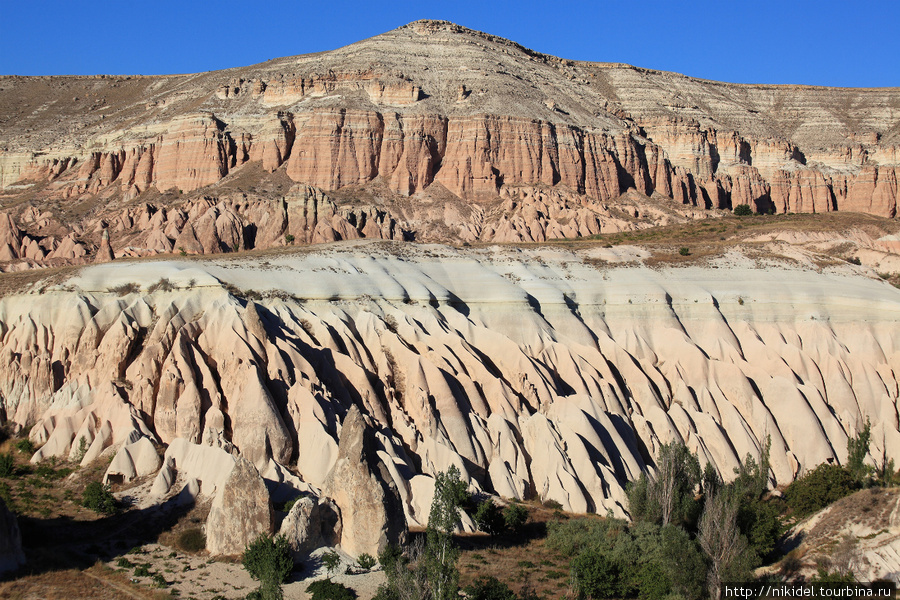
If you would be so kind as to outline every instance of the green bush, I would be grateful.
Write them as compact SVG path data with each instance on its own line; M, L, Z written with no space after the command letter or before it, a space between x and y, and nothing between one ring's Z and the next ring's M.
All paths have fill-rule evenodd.
M95 481L88 484L83 493L82 500L82 505L89 509L102 514L112 514L116 512L116 499L112 494L109 486L101 484L100 482Z
M200 528L191 528L181 532L176 541L176 546L180 549L187 552L200 552L206 548L206 538Z
M687 247L681 247L679 250L679 254L682 256L686 256L690 255L690 249Z
M852 493L858 489L858 485L848 470L833 464L823 463L815 469L790 484L785 491L785 496L788 506L801 517L820 510L839 499Z
M492 535L502 534L505 529L505 523L501 509L494 503L492 499L488 498L479 503L473 518L479 530Z
M395 564L404 560L402 549L398 546L394 544L389 544L379 553L378 560L379 562L386 571L392 570Z
M376 564L376 559L372 556L367 553L362 553L357 559L357 563L363 570L368 571L372 569Z
M313 582L306 588L306 592L311 595L311 600L354 600L358 597L354 591L342 584L334 582L328 579Z
M597 546L610 550L621 532L625 530L627 525L624 521L613 519L579 518L562 522L558 521L548 523L547 547L567 557L572 557L578 554L583 550Z
M133 573L135 577L148 577L152 575L152 573L149 569L147 564L140 564L136 566Z
M34 454L35 448L33 443L30 439L26 438L16 442L16 448L21 452L28 455L29 457Z
M334 574L337 570L341 563L341 557L336 551L331 550L324 553L321 557L322 562L330 574Z
M503 518L507 529L515 533L519 531L526 523L529 515L527 508L520 504L512 503L503 509Z
M739 204L733 208L733 214L736 216L751 216L753 213L753 211L749 204Z
M738 510L737 523L742 534L746 536L751 550L758 556L761 561L766 562L767 557L771 557L775 551L777 541L785 533L785 527L781 520L781 508L772 501L765 501L758 498L741 502Z
M280 586L290 574L293 568L293 560L289 544L286 537L282 535L273 538L263 533L246 547L241 563L253 579L260 582L260 586L256 592L260 600L279 600L284 597Z
M0 477L10 477L14 474L15 470L15 465L13 456L11 452L4 454L0 454Z
M480 576L470 585L465 588L466 600L518 600L516 594L505 584L501 582L494 577Z
M614 598L622 596L622 584L619 566L604 553L596 549L588 549L577 556L571 563L572 579L579 598Z

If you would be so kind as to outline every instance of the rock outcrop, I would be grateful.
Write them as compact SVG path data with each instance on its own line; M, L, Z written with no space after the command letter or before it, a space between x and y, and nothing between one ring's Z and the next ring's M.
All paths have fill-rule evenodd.
M274 514L268 491L262 478L254 466L247 459L239 458L223 487L215 496L206 525L207 550L213 555L241 555L249 544L260 535L273 533L274 523Z
M849 263L824 270L795 247L784 265L731 253L700 266L666 269L639 266L644 251L628 247L568 249L468 248L359 241L314 252L299 251L242 260L239 270L230 259L118 262L86 267L66 281L35 284L31 292L0 298L0 404L11 422L32 426L31 439L41 446L34 459L78 456L85 440L84 462L117 448L123 462L140 438L169 445L149 495L162 501L186 487L192 496L228 496L238 454L265 477L248 476L260 490L259 507L304 493L332 499L341 511L344 549L373 554L402 517L411 527L427 524L434 475L455 464L472 488L511 498L555 500L568 510L625 513L625 485L643 472L651 472L659 445L679 439L728 479L739 461L772 438L774 482L783 484L824 461L845 461L847 440L869 417L873 424L872 460L900 454L900 426L896 419L900 292ZM753 245L773 250L784 242L759 239Z
M118 451L107 469L103 479L105 483L122 483L129 482L137 478L146 476L156 473L162 464L156 449L148 437L141 437L138 441L125 445Z
M326 498L317 498L305 496L296 501L282 523L278 534L286 536L294 555L295 561L300 560L317 548L325 546L337 546L341 541L342 529L340 511L334 502Z
M407 536L407 529L399 493L390 472L377 452L375 435L356 405L350 407L341 427L337 459L323 486L323 493L334 501L340 510L341 520L341 548L354 557L366 552L375 557L390 544L404 544Z
M184 78L96 79L15 78L0 88L0 101L33 114L27 122L8 118L0 160L1 208L15 209L23 230L13 233L10 223L0 223L0 260L19 260L21 265L85 262L91 254L109 258L99 232L110 223L117 257L163 252L205 253L281 245L288 234L299 244L369 237L403 239L398 222L418 240L452 242L483 240L479 232L508 228L501 219L480 223L485 205L524 186L579 198L579 204L626 210L620 199L625 192L668 198L670 205L724 210L745 203L762 212L860 211L887 217L896 216L900 162L896 88L873 90L724 84L615 64L578 63L529 51L508 41L445 22L424 28L416 23L339 50ZM281 201L290 182L343 195L302 238L289 230ZM129 221L120 207L141 195L155 203L154 212L168 216L148 228ZM25 226L23 215L31 209L43 213L45 200L72 200L54 207L53 226ZM138 101L146 96L146 112L136 118L120 96ZM552 234L584 235L584 226L555 228ZM107 106L72 99L81 89ZM508 239L529 239L518 226ZM202 203L211 214L191 214ZM40 107L53 97L53 111Z
M26 560L22 547L21 535L16 517L6 506L4 501L0 498L0 573L7 573L18 569L25 564Z

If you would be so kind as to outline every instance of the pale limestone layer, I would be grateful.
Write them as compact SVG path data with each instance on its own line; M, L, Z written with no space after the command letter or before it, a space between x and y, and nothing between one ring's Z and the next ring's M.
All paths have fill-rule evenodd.
M87 435L91 457L106 447L155 436L171 446L162 471L187 468L184 438L241 453L269 480L290 487L332 488L341 457L342 426L351 407L358 407L373 437L365 462L383 485L394 486L409 524L425 524L430 503L430 476L455 464L474 487L516 499L535 494L573 510L624 513L624 485L648 469L660 444L680 439L727 478L746 453L755 454L771 435L774 479L781 484L826 460L845 461L847 439L869 418L873 425L872 457L896 456L900 450L897 412L900 326L900 291L852 266L821 272L798 254L798 267L755 262L736 252L707 266L663 270L614 265L639 253L622 247L578 251L487 248L475 250L358 242L237 263L223 260L94 265L55 289L0 299L0 394L7 416L19 423L36 423L31 438L44 445L36 456L67 455ZM207 483L227 475L206 473L201 460L186 475ZM252 302L231 295L220 282L261 294ZM108 291L133 281L141 290L122 296ZM147 289L164 277L174 289Z

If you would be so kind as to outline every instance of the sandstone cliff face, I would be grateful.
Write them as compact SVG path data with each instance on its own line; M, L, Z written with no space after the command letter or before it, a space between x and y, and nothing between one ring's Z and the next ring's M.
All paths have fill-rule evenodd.
M368 185L397 199L424 194L435 186L476 207L517 186L556 187L596 202L611 202L627 190L670 197L676 204L725 209L744 203L764 212L862 211L889 217L896 214L898 153L896 90L847 90L793 86L748 86L714 83L622 65L578 63L529 51L508 41L445 22L414 24L339 50L191 77L67 79L64 98L52 78L9 78L0 84L0 107L12 105L32 114L27 127L14 119L5 129L0 162L0 208L50 200L104 205L158 196L157 192L188 193L191 201L218 196L217 184L230 181L239 187L249 169L271 174L263 183L283 177L329 191ZM29 248L28 260L39 261L54 250ZM165 252L168 245L157 233L150 245ZM39 108L47 97L56 98L55 112ZM73 90L97 99L89 103L72 97ZM1 248L2 258L27 256Z
M241 555L249 544L260 535L273 533L273 510L268 491L262 478L252 464L243 459L238 459L222 490L215 496L206 525L207 548L211 555Z
M375 557L390 544L397 545L406 543L407 529L399 492L388 468L377 453L376 437L355 404L349 410L342 423L336 461L323 485L323 493L334 500L341 513L341 548L354 557L366 552Z
M86 437L89 458L146 438L170 444L155 488L167 494L176 476L221 489L237 452L272 483L335 498L345 523L342 541L367 538L346 522L346 507L361 486L341 487L373 477L384 495L393 487L409 525L427 523L431 476L455 463L474 487L509 497L554 499L570 510L623 513L625 483L651 468L659 445L680 439L727 478L746 453L755 454L771 434L774 479L782 483L826 460L845 461L846 441L869 417L873 424L873 458L900 452L900 425L897 421L900 302L895 288L852 272L816 273L812 268L759 266L737 255L711 263L711 267L664 270L593 265L621 259L622 248L570 251L458 250L442 247L388 246L359 242L326 251L244 261L240 270L229 261L112 263L85 268L80 276L43 292L0 299L0 402L9 418L20 424L35 423L30 437L42 446L34 459L69 455ZM140 288L120 296L116 289L130 281ZM236 290L256 291L253 302Z

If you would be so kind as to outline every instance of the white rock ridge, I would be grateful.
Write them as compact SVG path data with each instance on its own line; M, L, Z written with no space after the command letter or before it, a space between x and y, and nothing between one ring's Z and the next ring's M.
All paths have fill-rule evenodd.
M8 417L20 424L35 423L31 438L44 445L39 456L68 454L87 437L87 458L145 437L168 445L173 466L205 485L228 476L233 458L221 449L223 463L204 475L202 463L188 467L184 442L236 450L271 482L320 492L338 459L341 425L354 405L370 423L381 473L395 485L409 525L426 524L434 474L455 464L474 487L512 498L535 497L559 502L566 510L624 513L624 484L650 468L659 445L680 439L728 478L742 456L756 453L771 435L774 480L783 483L826 460L845 461L847 440L869 417L873 425L872 457L897 456L900 449L897 406L900 365L900 291L849 266L826 272L801 263L791 266L755 262L736 253L707 265L666 270L613 264L627 258L628 249L532 250L357 243L235 261L222 259L95 265L54 288L0 299L0 399ZM111 289L134 282L141 290L120 296Z

